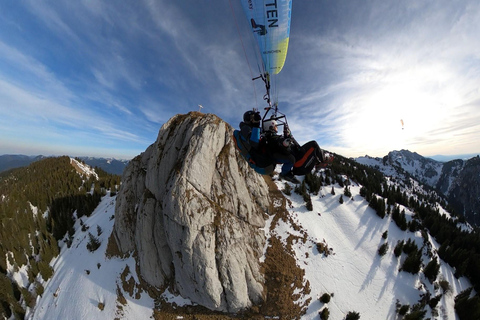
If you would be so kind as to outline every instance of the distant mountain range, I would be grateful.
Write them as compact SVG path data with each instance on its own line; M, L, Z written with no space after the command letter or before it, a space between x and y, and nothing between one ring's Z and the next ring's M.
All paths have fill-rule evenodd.
M424 157L415 152L401 150L391 152L382 158L365 156L354 159L359 163L373 167L390 176L396 176L404 178L410 176L416 180L436 190L447 199L449 203L456 212L463 215L470 224L480 226L480 186L480 159L478 155L467 160L459 159L443 162ZM92 167L98 167L112 174L121 175L129 161L109 158L78 157ZM15 168L26 166L33 162L46 158L45 156L7 155L0 155L0 172Z
M479 158L440 163L406 150L394 151L382 158L361 157L356 161L337 155L331 165L306 177L297 185L280 179L277 172L272 177L255 174L237 154L233 140L225 140L225 127L216 116L191 113L174 117L160 130L157 141L125 167L125 180L66 157L47 158L1 175L0 184L0 319L39 319L70 318L95 319L165 319L196 318L209 319L254 318L303 319L372 319L441 319L478 320L480 283L480 242L477 230L448 210L446 200L434 191L434 187L461 200L466 195L478 194ZM83 162L112 167L114 160L83 157Z
M6 171L7 170L26 166L33 162L46 158L43 156L37 156L15 155L0 155L0 172Z
M127 160L119 160L111 158L80 157L77 157L92 167L98 167L109 173L118 175L122 174L124 169L129 161ZM46 156L41 155L37 156L17 155L0 155L0 172L2 172L11 169L27 166L33 162L47 158Z
M442 162L421 156L417 153L405 150L391 152L383 158L373 158L368 156L356 158L356 162L376 168L389 176L395 176L404 178L410 176L416 180L434 189L446 198L456 212L465 216L466 220L472 224L478 226L480 225L480 199L478 196L480 193L480 158L478 155L467 160L463 160L459 159L446 162Z
M123 171L128 163L130 161L128 160L119 160L111 158L105 158L85 157L78 157L82 160L87 164L92 167L98 167L104 170L109 173L113 174L122 175Z
M470 159L478 155L479 154L463 154L459 155L453 155L449 156L441 155L437 155L426 157L437 161L443 162L447 162L453 160L459 159L466 160Z

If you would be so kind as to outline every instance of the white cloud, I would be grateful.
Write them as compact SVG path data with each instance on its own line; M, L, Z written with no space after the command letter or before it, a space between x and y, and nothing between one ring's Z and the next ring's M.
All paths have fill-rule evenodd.
M469 3L467 8L436 5L404 8L409 14L403 17L401 26L386 6L374 7L363 26L352 24L351 28L343 26L343 34L330 30L325 36L309 35L303 36L298 49L311 66L297 79L306 79L307 92L299 95L299 86L288 88L287 103L296 106L288 111L297 113L294 119L302 124L297 126L300 136L322 140L331 148L353 156L368 154L380 157L395 148L408 148L418 152L435 153L433 149L447 151L455 144L462 153L477 152L480 148L477 124L480 120L480 92L478 85L480 81L480 43L479 4ZM363 32L375 25L382 28L370 34ZM467 113L460 112L469 103L471 111ZM400 119L405 119L405 129L401 130ZM303 66L303 62L294 61L294 65Z
M9 30L21 41L13 41L0 31L0 80L4 86L0 90L0 112L6 119L44 125L43 131L70 130L73 136L87 135L88 129L113 141L145 145L152 142L161 124L174 114L197 110L197 105L202 103L204 112L214 112L236 127L246 109L267 106L262 99L264 88L260 79L253 83L229 4L223 2L207 8L204 3L196 1L178 2L145 0L133 3L74 2L68 1L19 3L19 7L26 6L38 31L25 21L11 21ZM292 37L285 67L278 77L278 94L281 110L286 112L293 132L300 141L315 139L324 147L348 156L368 154L380 157L395 148L409 148L413 151L439 153L455 146L463 153L479 152L478 142L480 63L480 4L475 1L441 1L420 2L374 1L367 4L352 2L299 3L293 6ZM233 3L243 42L255 77L257 72L252 53L254 47L239 4ZM20 110L13 114L5 105L14 106ZM405 119L405 130L400 129L399 119ZM38 42L37 32L41 32L42 43Z

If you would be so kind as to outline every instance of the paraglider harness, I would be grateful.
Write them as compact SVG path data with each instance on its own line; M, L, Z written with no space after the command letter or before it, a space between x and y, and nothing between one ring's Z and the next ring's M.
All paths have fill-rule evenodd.
M300 145L293 136L289 128L287 118L285 114L278 111L278 106L276 105L265 108L266 112L262 118L262 122L269 120L275 120L279 127L283 126L283 137L289 139L291 144L290 149L296 160L293 167L293 175L304 175L311 172L315 166L325 161L324 151L318 146L317 142L313 140L308 142L303 145ZM273 113L269 116L270 110Z
M254 111L245 112L244 119L240 124L240 130L234 130L234 134L233 137L235 141L235 145L249 165L252 168L258 173L265 175L272 173L275 167L275 163L268 155L264 148L263 141L260 141L260 120L255 126L247 119L252 115L259 115L255 108Z
M268 107L261 121L263 128L263 121L275 120L279 126L283 126L283 136L291 140L291 151L296 160L293 167L293 175L304 175L312 171L315 166L324 161L324 156L323 152L315 141L311 141L301 146L292 136L288 126L286 115L278 111L277 107ZM276 164L275 160L267 153L264 139L263 141L261 138L257 145L252 145L252 135L254 130L261 130L257 127L251 127L247 122L240 122L240 130L234 130L234 136L235 143L242 156L253 169L258 173L265 175L272 173L275 168ZM273 114L269 116L268 115L273 108Z
M268 103L261 121L260 127L263 132L263 123L266 121L276 120L277 126L283 126L283 131L284 137L289 138L292 144L291 151L297 161L294 163L293 172L294 175L304 175L312 171L316 165L322 163L325 159L323 151L318 145L316 141L311 141L301 146L298 143L293 137L289 129L286 115L279 111L277 102L272 106L270 98L270 87L269 74L265 73L251 80L261 79L265 82L266 92L264 99ZM263 141L259 141L256 147L252 146L251 137L253 130L260 130L256 127L254 128L244 121L240 123L240 130L234 130L234 138L236 145L242 156L255 171L261 174L266 175L272 173L276 165L276 161L267 154ZM259 113L254 108L253 113ZM250 129L244 127L249 125Z

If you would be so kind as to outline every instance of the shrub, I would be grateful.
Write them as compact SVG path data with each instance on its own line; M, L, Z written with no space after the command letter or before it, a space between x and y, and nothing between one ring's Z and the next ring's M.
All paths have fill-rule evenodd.
M100 236L103 232L102 228L98 225L97 226L97 235Z
M320 319L323 320L328 320L329 318L329 312L328 308L324 308L320 313L319 316L320 314Z
M387 242L383 244L379 247L378 252L378 253L380 256L384 256L387 252L388 250L388 246L389 247Z
M309 195L307 202L306 200L306 206L307 210L312 211L313 211L313 204L311 199Z
M333 250L334 249L328 248L327 242L320 242L316 244L317 249L320 254L324 254L326 257L331 254L332 254Z
M331 297L330 294L326 293L325 293L320 297L320 301L325 304L330 302Z
M388 230L386 231L382 234L382 238L385 239L387 239L388 235Z
M291 195L292 187L289 185L291 184L285 183L283 191L286 195L290 196Z
M89 238L90 238L88 243L87 244L87 248L90 252L94 252L95 251L100 247L101 243L98 238L97 238L94 236L89 232Z
M360 315L359 313L354 311L349 311L351 312L348 312L345 318L345 320L358 320L360 319Z
M439 281L439 284L442 289L444 294L445 294L451 291L451 289L450 285L448 281L444 279L443 279Z

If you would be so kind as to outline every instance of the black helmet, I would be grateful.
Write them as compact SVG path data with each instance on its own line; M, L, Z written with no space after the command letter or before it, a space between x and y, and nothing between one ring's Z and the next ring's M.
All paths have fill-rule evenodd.
M243 116L243 120L246 124L250 124L252 122L255 112L251 110L250 110L246 112L245 112Z

